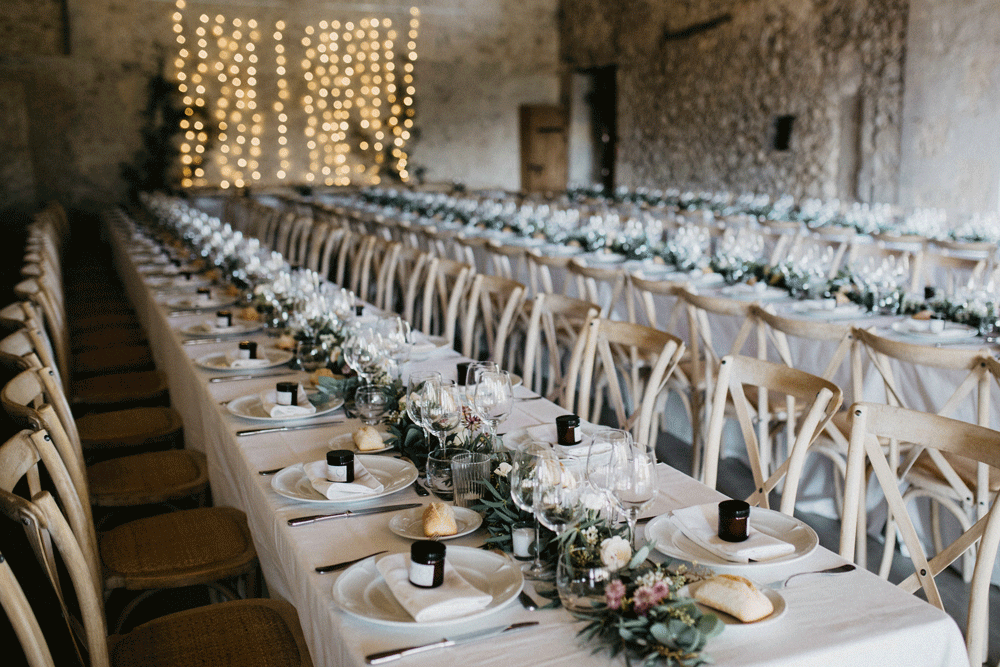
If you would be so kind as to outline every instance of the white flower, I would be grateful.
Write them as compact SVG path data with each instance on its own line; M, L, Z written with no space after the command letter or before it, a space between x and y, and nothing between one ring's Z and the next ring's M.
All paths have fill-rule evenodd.
M600 492L591 490L583 492L581 499L583 505L586 509L600 512L607 508L606 496Z
M503 477L507 477L509 473L512 469L512 466L507 462L501 462L498 466L493 472L497 475Z
M582 534L584 538L588 545L592 545L596 543L598 535L598 531L596 526L592 526L585 530Z
M632 551L630 543L620 536L615 536L603 540L600 547L601 555L601 561L609 570L616 571L624 567L630 562L632 555Z

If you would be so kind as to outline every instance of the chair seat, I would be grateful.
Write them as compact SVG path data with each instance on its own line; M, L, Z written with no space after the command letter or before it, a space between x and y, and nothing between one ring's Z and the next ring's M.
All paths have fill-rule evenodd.
M121 345L132 346L146 345L147 341L146 333L141 328L121 327L112 327L75 333L72 337L72 347L75 352L104 348Z
M231 507L210 507L177 511L132 521L114 528L101 536L99 548L105 571L107 589L121 588L141 590L199 585L248 572L255 565L256 555L245 513Z
M91 375L115 373L119 372L153 370L155 364L149 347L144 345L127 346L126 345L84 351L74 355L73 364L73 375Z
M242 667L306 667L312 664L305 645L298 616L293 606L283 601L262 599L226 602L175 613L155 619L137 627L126 635L109 637L109 654L111 667L187 667L195 665L238 665Z
M975 489L977 485L977 467L976 463L966 458L948 453L942 451L942 455L969 488ZM939 483L941 487L950 491L951 487L946 481L941 472L925 451L917 459L914 463L912 471L924 476L933 481ZM992 494L1000 490L1000 470L991 467L989 471L989 490Z
M107 328L140 328L140 324L134 313L127 311L126 312L96 313L71 317L69 321L69 327L73 332L99 330Z
M75 420L83 448L116 448L169 442L175 440L180 433L183 425L180 415L173 409L160 407L130 408L129 409L103 413L92 413Z
M93 464L87 468L88 482L92 504L100 506L134 506L158 503L186 497L204 490L208 486L207 460L204 454L188 450L167 450L120 457Z
M132 406L167 405L169 392L165 375L159 371L139 371L96 376L91 378L74 381L71 388L72 402L75 406L102 408L113 406L123 409Z

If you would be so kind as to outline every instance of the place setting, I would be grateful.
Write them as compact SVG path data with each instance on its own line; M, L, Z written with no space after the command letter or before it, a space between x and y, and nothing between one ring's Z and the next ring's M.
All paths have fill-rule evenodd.
M235 303L235 298L226 294L215 293L210 287L198 287L195 293L187 295L168 296L160 300L163 305L176 311L193 310L209 310L229 306Z
M182 333L193 338L217 337L221 338L245 335L259 331L263 326L263 322L246 320L235 317L231 310L218 310L213 317L194 323L186 325L178 330Z
M287 364L295 357L294 352L274 347L263 347L255 341L245 340L239 342L237 347L197 357L194 362L201 368L214 371L246 371L259 370L279 367Z

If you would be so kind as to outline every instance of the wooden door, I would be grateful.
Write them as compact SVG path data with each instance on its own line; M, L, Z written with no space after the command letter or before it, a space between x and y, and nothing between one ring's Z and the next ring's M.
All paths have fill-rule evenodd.
M520 107L521 179L521 189L525 192L553 192L565 190L567 186L568 170L568 120L566 111L562 106L548 105L525 105Z

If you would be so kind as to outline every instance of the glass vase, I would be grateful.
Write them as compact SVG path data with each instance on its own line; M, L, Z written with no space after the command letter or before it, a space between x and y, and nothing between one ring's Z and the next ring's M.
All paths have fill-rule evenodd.
M611 571L603 565L593 566L575 566L570 564L573 560L562 553L558 559L556 578L556 587L562 606L569 611L589 611L606 606L605 588L612 575Z

